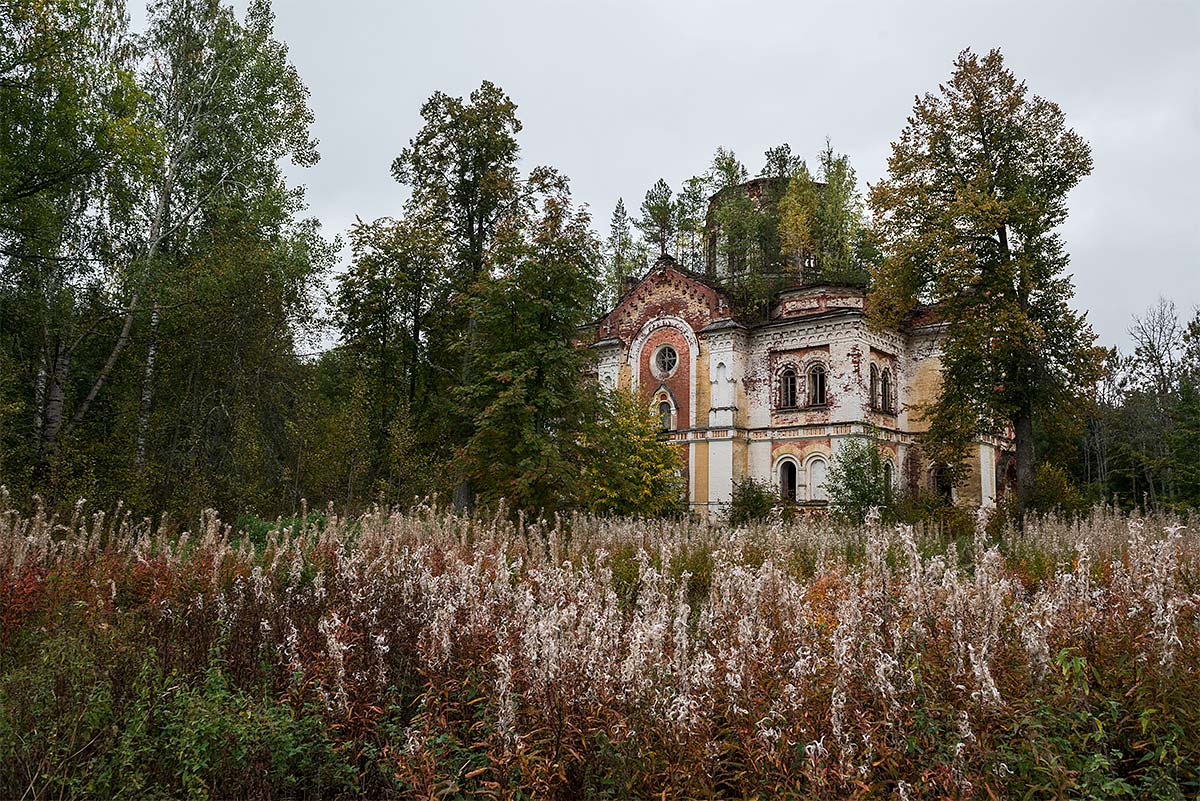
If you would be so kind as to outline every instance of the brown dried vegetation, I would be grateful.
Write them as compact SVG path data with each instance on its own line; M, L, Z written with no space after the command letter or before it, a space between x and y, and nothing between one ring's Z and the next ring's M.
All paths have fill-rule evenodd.
M973 540L947 541L935 532L876 524L848 530L820 520L728 530L694 524L574 518L534 524L462 517L437 508L373 512L352 520L311 515L252 540L207 516L187 534L127 518L20 516L0 493L0 794L31 797L123 791L165 795L625 798L791 797L813 798L1194 797L1200 789L1200 643L1200 536L1173 520L1128 518L1100 510L1081 523L1038 522L993 543L981 521ZM47 659L54 643L68 643L88 660ZM261 728L231 730L229 711Z

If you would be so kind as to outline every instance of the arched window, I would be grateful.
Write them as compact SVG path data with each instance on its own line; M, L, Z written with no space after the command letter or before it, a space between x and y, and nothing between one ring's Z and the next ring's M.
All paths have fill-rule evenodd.
M950 472L947 466L943 465L935 465L931 470L931 487L937 495L948 501L953 499L953 483Z
M827 404L826 389L826 371L823 365L818 363L813 365L809 370L808 375L808 405L813 406L823 406Z
M828 501L825 484L827 477L827 461L822 457L814 457L808 462L809 478L809 496L812 501Z
M797 499L797 468L796 463L790 460L786 460L781 463L779 469L779 481L781 497L785 500L794 501Z
M780 408L792 408L798 406L797 391L797 376L795 370L788 368L781 374L779 404Z
M873 411L879 408L879 372L877 366L872 363L869 369L870 382L869 386L870 396L870 407Z
M728 367L722 362L717 365L715 372L715 379L713 383L712 404L713 408L726 408L732 405L731 400L727 397L728 383Z
M895 475L893 465L890 460L885 460L883 464L884 493L886 499L891 499L894 490L895 480Z
M661 422L662 431L668 431L672 430L672 407L670 403L665 400L659 403L658 409Z
M881 382L881 407L883 411L889 413L893 412L892 387L892 381L890 369L884 369Z

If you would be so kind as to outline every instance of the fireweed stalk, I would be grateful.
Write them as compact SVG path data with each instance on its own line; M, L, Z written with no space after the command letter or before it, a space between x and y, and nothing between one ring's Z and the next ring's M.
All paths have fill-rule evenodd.
M822 519L732 529L686 521L660 522L575 517L535 522L465 517L429 504L404 511L379 509L349 520L330 513L277 528L257 547L208 512L187 532L123 514L20 515L0 490L0 649L26 647L57 624L127 632L161 672L196 678L215 663L233 686L293 705L318 707L330 739L355 757L353 787L419 797L456 788L464 794L577 797L604 787L639 796L962 797L1107 793L1198 793L1200 540L1193 525L1157 516L1129 518L1100 508L1084 521L1033 521L1022 531L989 536L983 514L970 542L947 541L935 530L869 523L851 530ZM13 754L3 788L40 786Z

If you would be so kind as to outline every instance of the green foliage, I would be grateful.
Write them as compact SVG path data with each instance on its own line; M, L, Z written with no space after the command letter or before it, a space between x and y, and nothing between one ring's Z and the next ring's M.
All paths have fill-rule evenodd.
M294 536L307 529L319 530L325 527L328 519L324 514L312 512L308 514L274 520L266 520L254 515L243 515L236 520L233 527L235 533L231 539L231 544L236 544L244 538L261 551L265 546L270 536L275 533L285 537Z
M781 287L803 281L825 281L866 284L867 265L877 258L863 216L863 207L854 172L846 156L835 154L828 142L820 157L819 180L813 177L804 162L785 144L767 150L761 176L746 184L746 170L731 152L719 148L704 181L715 192L709 225L716 234L716 270L744 314L760 314Z
M241 20L228 5L207 0L164 0L150 4L144 36L133 36L120 2L9 3L0 12L0 49L4 54L0 137L0 348L20 361L15 384L1 388L0 407L19 406L21 414L1 431L0 451L16 455L22 466L8 475L37 486L51 504L72 502L80 494L192 514L202 504L289 510L299 487L285 482L296 461L289 432L297 423L294 401L305 383L296 344L314 334L315 299L337 248L321 239L315 222L298 220L304 196L283 181L281 159L306 167L317 159L306 90L275 34L269 3L252 2Z
M733 276L747 276L762 273L763 253L758 239L765 222L761 207L742 186L747 177L746 169L731 151L719 147L705 178L714 192L712 216L709 227L717 236L717 270L726 276L726 281L734 286Z
M868 276L867 270L873 258L862 198L858 191L855 173L846 155L836 154L828 140L820 154L818 175L815 179L802 162L790 173L786 191L779 203L779 238L784 252L796 260L795 268L806 281L822 280L840 283L866 284Z
M121 665L128 673L113 675L115 649L125 644L74 630L46 638L20 667L9 667L0 678L0 706L7 711L0 719L0 794L15 797L33 791L33 797L49 797L61 793L80 798L109 798L123 796L188 798L192 799L286 797L347 792L356 784L356 771L336 747L317 709L296 710L282 699L257 697L231 686L216 654L198 677L160 673L152 649L142 661Z
M979 434L1001 432L1010 424L1016 433L1019 497L1024 505L1033 487L1033 418L1076 408L1082 390L1097 376L1094 336L1083 317L1068 306L1073 290L1065 270L1068 258L1056 228L1067 218L1066 194L1091 170L1090 148L1066 123L1060 107L1040 97L1029 98L996 49L982 58L965 49L955 61L955 72L938 93L920 97L890 156L888 178L871 187L870 202L886 258L875 269L871 308L879 323L898 325L920 302L933 302L947 327L942 346L942 391L926 412L930 422L932 459L956 466L969 439Z
M747 180L748 174L746 169L733 152L723 147L718 147L708 171L708 179L714 191L719 191L740 185Z
M856 437L843 440L831 464L825 487L831 509L842 518L854 524L861 524L872 507L883 510L892 503L893 491L886 477L883 456L879 446L872 438Z
M762 521L768 518L775 507L777 500L776 492L769 482L764 482L747 477L734 481L730 503L727 513L728 522L732 526L740 526Z
M524 181L518 168L519 147L516 137L522 126L516 115L516 104L496 85L485 80L466 100L437 92L420 109L424 125L392 164L393 176L412 190L405 214L414 230L433 229L442 244L444 271L429 273L422 295L437 300L437 314L427 318L423 336L412 336L413 341L426 343L416 363L409 364L409 376L417 376L418 385L412 393L420 440L432 448L464 449L476 434L479 409L469 405L470 388L480 380L475 359L481 346L479 314L482 291L490 285L489 262L503 245L504 232L525 228L535 194L558 179L550 171L536 167ZM455 503L464 508L473 504L475 492L468 465L460 460L453 471Z
M465 469L484 500L508 500L511 509L540 515L570 505L575 499L563 479L578 469L580 444L579 433L589 415L593 389L583 378L587 354L574 340L580 325L587 321L597 287L601 248L590 228L587 213L573 209L564 184L549 186L536 216L504 230L492 260L496 277L481 282L472 312L479 332L470 355L475 380L461 391L465 406L478 410L472 435L463 451Z
M705 272L706 228L706 217L709 183L706 178L697 176L685 181L675 200L676 236L675 259L683 268L698 273Z
M969 541L974 531L976 519L974 510L955 504L942 493L929 489L913 490L905 489L892 494L889 504L882 509L886 521L924 527L932 531L937 531L946 540ZM1002 532L1006 523L1013 519L1013 513L1006 507L1002 507L999 514L993 517L995 533Z
M1195 446L1200 429L1200 311L1185 323L1172 301L1162 298L1150 309L1134 317L1130 331L1135 350L1126 356L1113 349L1107 353L1102 376L1093 389L1087 416L1069 444L1074 447L1074 478L1086 486L1092 501L1114 501L1129 509L1138 506L1184 509L1200 507L1200 457Z
M1068 516L1087 512L1091 505L1081 495L1068 472L1061 466L1045 462L1037 466L1034 491L1027 506L1027 511L1035 513Z
M582 459L578 480L581 506L596 514L623 516L659 517L680 513L683 508L684 486L679 473L683 465L679 452L664 440L659 420L635 394L618 391L602 398L597 419L585 428L581 445Z
M605 284L605 305L611 308L620 297L625 280L636 273L640 266L637 261L630 220L627 213L622 199L618 199L610 221L610 234L605 244L606 265Z
M662 254L668 254L678 228L677 210L672 191L666 181L660 178L646 194L641 207L641 215L635 224L649 243Z
M384 218L368 224L359 222L350 233L354 259L349 269L338 278L337 313L342 335L343 356L354 365L359 392L352 397L343 397L343 403L360 403L367 420L367 482L391 503L399 500L391 490L395 482L407 483L412 491L411 477L413 465L399 467L400 462L411 461L424 440L418 436L414 419L432 426L439 382L433 372L430 344L431 331L440 325L438 310L444 307L454 289L448 281L445 242L438 227L407 219L395 220Z
M522 127L516 115L516 105L497 85L484 80L466 101L436 91L420 109L424 126L395 160L391 169L396 180L412 188L410 211L419 214L424 221L440 223L453 246L449 261L456 271L453 284L463 292L483 273L485 252L522 191L517 164L519 148L516 138Z

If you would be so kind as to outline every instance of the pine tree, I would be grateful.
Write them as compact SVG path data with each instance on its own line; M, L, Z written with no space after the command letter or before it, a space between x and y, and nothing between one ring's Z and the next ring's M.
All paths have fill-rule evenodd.
M744 165L740 162L732 151L723 147L718 147L708 172L707 177L713 191L716 192L745 183L748 177L748 173Z
M610 233L606 243L607 270L606 275L606 305L610 306L620 297L625 279L634 274L636 266L636 257L631 224L622 199L619 198L611 218Z
M677 224L676 209L672 191L666 181L660 178L646 194L641 207L641 216L635 223L647 241L663 255L668 254L672 246Z
M687 180L678 194L675 206L676 218L677 242L675 256L680 265L695 272L703 271L705 239L705 217L709 184L704 177L697 176Z
M872 259L867 247L869 239L861 194L858 190L855 173L846 154L836 154L828 140L818 159L818 172L815 178L803 163L796 169L780 202L780 247L796 261L795 266L807 279L863 284L867 278L867 266Z

